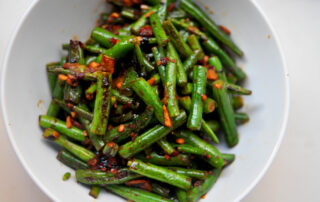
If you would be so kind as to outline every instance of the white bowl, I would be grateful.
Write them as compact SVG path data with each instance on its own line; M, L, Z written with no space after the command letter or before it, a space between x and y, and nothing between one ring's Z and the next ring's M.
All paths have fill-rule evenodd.
M33 3L22 18L11 41L5 58L1 80L1 98L4 118L7 131L12 144L18 156L26 170L39 187L55 201L90 201L94 200L88 195L89 188L76 183L74 178L66 182L61 180L63 174L71 169L64 166L56 160L57 149L42 138L42 131L38 125L38 115L45 113L50 101L50 97L45 66L47 62L59 60L62 53L61 44L68 41L76 34L81 41L87 39L95 23L99 13L106 8L103 0L88 1L84 0L53 1L49 0L40 0ZM220 0L210 1L202 0L197 2L202 6L207 5L215 11L212 16L218 24L222 24L231 29L233 40L245 51L245 58L236 61L249 74L245 86L253 91L253 95L245 98L246 106L243 110L249 113L251 120L248 124L239 127L240 143L234 148L230 150L224 146L219 147L223 151L237 154L237 160L221 174L222 175L212 190L207 195L204 201L237 201L243 198L261 178L269 166L273 159L282 139L287 121L289 104L288 93L288 78L282 53L275 33L264 14L254 1L248 0ZM112 194L104 192L99 197L98 201L108 200L117 201L122 201L122 199Z

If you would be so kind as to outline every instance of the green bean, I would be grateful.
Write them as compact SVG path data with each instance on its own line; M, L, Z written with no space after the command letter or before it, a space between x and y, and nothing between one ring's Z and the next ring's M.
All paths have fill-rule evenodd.
M56 103L66 111L69 112L69 113L75 111L78 116L86 119L91 121L93 117L93 114L87 110L84 109L76 105L69 105L65 102L61 100L53 98L55 99L52 100Z
M189 0L182 0L180 3L181 8L191 15L193 17L202 24L202 26L206 28L210 33L211 34L218 39L236 53L238 55L242 57L243 53L227 35L216 25L214 21L207 16L199 7L194 4Z
M251 95L252 93L252 91L244 88L235 84L229 83L225 83L226 87L229 91L229 92L238 94L243 95Z
M181 9L178 9L173 11L168 13L168 18L171 19L171 18L178 19L183 19L187 18L187 15L185 11Z
M200 51L199 56L197 58L198 60L202 60L204 56L204 53L199 41L196 35L192 34L193 35L188 36L187 40L190 46L193 51L197 50Z
M131 86L131 82L137 79L138 78L138 74L134 69L133 67L130 67L126 73L122 86L122 87L127 88L129 88Z
M244 104L244 102L241 96L232 96L231 101L233 109L236 110L242 108Z
M201 32L198 28L178 20L172 19L172 22L176 25L197 35L198 36L202 39L204 48L209 52L215 54L220 58L223 65L224 65L230 69L230 71L234 73L236 77L240 80L243 80L246 76L244 72L238 67L236 65L232 59L227 55L212 38L208 37L205 33Z
M145 79L141 78L140 78L131 82L131 87L135 92L146 104L146 105L150 105L154 108L155 114L156 117L161 124L165 124L164 117L163 106L161 102L159 97L150 85Z
M80 101L82 93L82 88L81 86L77 86L65 85L64 90L64 99L65 101L75 103L73 104L78 104Z
M201 66L195 66L193 69L193 87L191 104L190 113L188 117L187 127L192 130L200 130L201 126L202 115L203 111L202 96L205 95L207 76L207 70L205 67Z
M55 133L55 130L51 129L52 128L48 128L44 131L43 136L43 137L52 141L62 146L76 157L80 159L85 162L87 162L92 158L94 157L94 153L91 151L74 143L73 143L63 136Z
M215 131L215 132L219 130L220 127L220 123L218 121L214 120L210 120L206 121L207 125L213 130L211 131Z
M107 50L107 49L101 47L97 45L84 45L84 50L89 51L89 52L99 54ZM85 63L86 65L86 62Z
M249 121L250 119L248 115L249 114L243 113L234 113L234 117L237 123L242 124L243 124Z
M85 59L85 65L87 65L87 66L92 62L96 60L97 56L87 56Z
M208 154L206 159L210 165L211 165L218 168L222 167L224 163L222 156L218 149L217 149L213 146L207 143L199 137L194 134L190 131L184 130L180 131L176 134L176 135L185 139L185 141L197 147L206 151L207 153Z
M110 110L111 95L110 93L112 85L111 86L112 79L112 75L110 74L105 77L104 75L100 75L98 76L97 85L97 90L95 101L94 110L94 114L90 129L91 132L97 135L101 135L105 134L107 128Z
M67 151L63 150L59 152L56 158L61 162L67 166L73 169L85 169L90 167L84 162L77 158L73 155Z
M90 127L91 121L81 117L79 117L79 119L81 123L85 128L87 132L91 142L97 151L101 151L100 150L104 145L103 137L95 134L90 131ZM79 103L79 108L81 108L83 110L87 111L89 110L87 106L85 104L81 103L80 105Z
M199 59L201 52L201 51L197 49L198 50L194 50L193 54L188 57L184 62L183 65L183 69L184 67L185 72L189 72L190 69L192 69L192 67L196 64Z
M64 134L70 138L79 141L83 141L85 140L84 131L80 129L73 126L70 128L68 128L65 122L53 117L48 116L44 115L41 115L39 118L39 123L41 127L46 128L51 128L59 132L60 133Z
M94 99L93 98L93 97L96 91L97 86L96 83L93 83L89 86L90 87L85 90L85 95L88 100Z
M133 49L134 47L135 42L139 39L136 38L127 38L121 40L112 47L108 49L102 53L97 57L96 62L100 63L102 58L102 55L105 55L117 60L127 55L127 53Z
M53 99L54 98L62 99L63 97L63 84L58 80L59 81L56 81L55 85L52 95ZM48 108L47 113L48 116L57 117L57 116L59 113L60 109L59 105L58 105L52 100Z
M47 67L47 71L50 72L54 73L67 75L69 74L76 77L77 79L81 79L89 81L96 81L97 79L97 74L99 74L98 72L90 73L88 72L88 68L84 66L79 66L79 68L75 69L66 69L59 67ZM79 76L80 71L82 74L82 76Z
M130 105L130 108L135 109L137 109L138 108L140 103L135 100L132 98L126 96L122 94L117 90L115 89L111 89L111 95L115 97L117 101L125 105Z
M115 142L111 142L107 144L106 144L102 151L102 153L110 157L115 157L118 152L119 147L118 144L114 143Z
M157 166L153 164L148 163L144 163L143 161L137 159L133 159L129 161L128 161L127 165L131 171L142 175L147 177L153 179L170 184L172 185L183 189L186 190L190 189L191 185L191 179L181 174L175 173L174 171L167 169L164 167Z
M225 163L224 167L230 165L235 159L235 155L233 154L228 154L224 153L223 155L222 153L223 160L224 158Z
M163 84L165 84L165 82L166 72L165 74L166 69L165 65L163 65L161 61L162 57L164 60L165 56L164 51L162 47L156 48L158 47L153 47L152 50L158 69L158 72L160 76L162 83Z
M229 83L231 83L236 84L238 80L236 77L237 76L235 76L231 73L229 72L227 75L227 79Z
M154 152L153 152L146 156L145 155L140 153L141 154L136 155L135 157L145 162L151 163L156 165L167 166L188 166L190 165L190 161L188 157L188 156L181 154L178 155L173 157L171 156L169 159L165 157Z
M163 25L166 30L166 31L169 36L170 40L181 55L182 55L186 58L190 56L192 54L192 50L191 49L187 44L182 38L181 36L175 27L170 20L164 22Z
M180 189L176 189L176 194L179 201L180 202L188 202L187 199L187 192L184 190Z
M83 49L81 47L81 42L77 41L70 40L69 51L68 55L69 57L68 59L69 63L74 63L85 64L83 53Z
M110 172L101 171L88 169L80 169L76 170L76 180L84 184L93 185L101 185L103 186L111 184L121 184L127 181L142 177L140 175L130 171L127 169L123 169L119 170L116 174L114 174Z
M53 93L57 79L57 75L53 73L49 72L46 74L48 74L48 78L49 84L50 92ZM61 63L57 62L53 62L55 63L49 63L45 66L47 67L52 66L57 66Z
M100 44L108 48L112 47L114 44L112 43L112 39L119 40L123 39L117 35L110 32L100 27L96 27L92 30L91 35L92 39L94 40Z
M214 66L215 69L218 75L218 79L223 80L225 82L227 82L227 78L226 76L223 68L219 58L216 56L214 56L209 58L208 63L213 66Z
M90 191L89 194L91 196L95 198L98 198L98 196L100 192L101 187L99 186L92 186Z
M153 193L136 188L127 187L119 185L110 185L106 187L106 189L129 200L143 202L169 202L171 201L158 195Z
M168 37L165 32L162 26L159 15L155 13L150 15L150 21L153 31L154 34L157 40L159 46L163 46L167 45L168 41L169 41Z
M147 23L147 18L148 18L150 14L155 13L157 11L157 7L152 7L154 8L151 8L146 12L135 22L133 24L131 28L131 32L137 35L138 35L141 28L142 27Z
M121 114L122 115L110 117L110 120L115 123L124 123L129 121L133 119L135 115L134 115L132 111L129 111L129 112Z
M164 138L162 139L161 139L157 142L160 147L161 147L166 154L171 155L175 150L168 141Z
M152 182L151 184L152 188L152 192L153 192L161 196L163 196L167 198L169 197L170 189L166 187L161 185L158 183Z
M144 74L146 74L146 71L149 72L153 71L155 69L148 59L145 57L141 50L140 45L136 43L134 46L135 53L137 60L139 63L141 69L141 73Z
M132 8L126 7L124 7L121 12L121 14L120 12L121 16L131 20L137 20L139 16L140 15L137 15L139 11L136 10Z
M205 149L193 146L194 145L186 144L182 144L180 145L174 145L174 147L176 147L179 152L190 154L193 154L201 156L207 156L208 154L208 153Z
M228 146L231 147L235 146L238 142L238 133L236 128L236 124L233 110L229 95L228 94L225 84L225 82L224 82L220 80L214 82L213 87L213 94L216 101L219 107L218 106L218 111L221 123Z
M169 2L169 0L160 0L160 4L158 5L160 5L158 9L157 13L159 16L161 24L163 23L166 18L167 13L167 9Z
M194 202L198 201L201 197L203 195L209 191L211 187L212 187L219 177L221 173L222 169L223 168L218 168L212 171L213 173L209 175L208 175L207 179L203 181L200 185L193 188L189 191L187 193L187 201L190 202Z
M170 61L168 61L166 67L166 77L165 79L166 81L164 85L165 85L165 95L167 98L168 105L167 103L167 105L170 117L174 117L178 116L180 112L179 109L178 102L176 98L177 94L176 95L176 90L177 76L178 78L177 71L177 63ZM172 52L169 51L168 53L168 57L173 57L173 56ZM169 46L168 47L172 46L169 42Z
M167 168L177 173L182 174L189 177L198 179L202 179L202 180L206 179L209 173L208 171L199 170L187 168L175 167L169 167Z
M217 105L216 101L210 98L206 98L206 99L203 103L203 113L207 114L213 112L217 106Z
M175 117L172 121L172 127L170 128L161 125L157 125L147 131L136 138L135 141L131 141L121 146L119 152L120 156L127 159L138 153L151 145L155 142L161 139L174 130L183 124L186 120L186 113L183 111L181 111L179 116Z
M143 113L139 115L131 122L124 124L124 130L123 132L119 132L118 129L118 127L116 127L108 131L104 137L104 141L107 142L111 142L113 141L118 143L125 139L127 139L132 133L136 133L145 128L150 122L153 116L153 113L154 111L152 107L148 106Z
M214 142L218 144L219 142L219 140L213 130L211 130L211 129L203 118L202 118L201 122L201 126L200 130L209 136ZM179 103L183 108L189 112L191 107L191 100L189 96L186 96L179 99Z
M171 60L175 60L176 68L176 77L177 81L176 81L178 86L185 86L187 83L187 75L183 65L178 54L175 49L171 42L169 42L168 47L168 56L170 59L167 63L167 65L173 62L169 61Z
M180 88L179 92L183 95L188 95L192 94L192 92L193 84L191 83L187 83L186 85Z

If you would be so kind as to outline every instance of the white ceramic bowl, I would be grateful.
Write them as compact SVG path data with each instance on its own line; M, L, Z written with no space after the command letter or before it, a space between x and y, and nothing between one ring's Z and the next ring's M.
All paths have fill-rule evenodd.
M76 183L74 178L66 182L61 181L62 174L71 170L64 166L56 160L57 149L42 138L42 131L38 126L38 115L45 113L50 101L50 96L46 74L45 64L50 61L58 61L62 53L61 44L66 42L76 34L81 41L87 39L99 13L106 8L103 0L88 1L84 0L55 0L40 0L34 2L27 11L20 22L12 39L5 58L1 80L1 98L4 118L8 134L14 148L23 165L38 186L55 201L90 201L94 200L88 195L88 188ZM237 160L221 174L222 175L214 187L207 195L205 201L237 201L244 197L254 186L263 175L269 166L280 144L286 125L289 105L288 92L288 80L283 57L274 31L265 16L254 1L248 0L202 0L197 2L203 6L207 5L215 11L212 16L217 23L225 25L232 30L232 38L245 51L245 58L236 61L248 74L246 87L253 90L253 95L245 98L246 106L243 110L249 113L251 119L250 123L239 127L240 143L234 148L230 150L224 146L219 147L223 151L237 154ZM97 201L121 201L122 199L109 193L103 192ZM39 104L39 100L44 100Z

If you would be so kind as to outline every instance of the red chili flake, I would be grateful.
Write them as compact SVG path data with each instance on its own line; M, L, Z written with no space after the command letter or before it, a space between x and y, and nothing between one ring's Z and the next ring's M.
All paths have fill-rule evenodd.
M111 124L109 124L107 130L110 131L113 127Z
M199 186L202 182L201 180L197 180L194 184L194 188L195 187Z
M101 64L104 68L103 70L106 72L108 72L112 74L114 73L115 61L115 59L111 57L107 56L103 54L102 56L101 63Z
M100 64L94 61L93 61L89 63L89 68L96 68L100 66Z
M53 131L53 134L52 134L55 139L57 139L59 137L59 133L57 131Z
M71 117L74 118L76 117L76 112L74 111L71 112Z
M161 65L166 66L167 62L167 58L166 57L162 57L160 58L161 64Z
M71 103L67 103L68 108L73 108L73 104Z
M132 142L134 142L137 136L137 134L133 133L130 134L130 135Z
M114 142L109 142L108 145L109 147L113 148L115 144Z
M119 126L117 130L120 134L121 133L125 130L125 126L126 125L123 124L119 125Z
M84 129L83 134L86 138L88 136L88 132L85 130Z
M208 159L210 159L212 156L208 154L206 157Z
M222 88L222 85L219 83L215 83L214 86L215 88L220 89Z
M113 45L117 44L120 40L118 39L116 39L112 37L112 38L109 39L109 40L112 44Z
M80 65L77 63L64 63L62 67L65 69L68 69L77 67Z
M63 74L59 74L58 77L58 79L62 81L65 81L69 78L67 76Z
M149 155L147 155L146 158L149 159L152 157Z
M133 3L132 0L122 0L122 2L123 2L125 6L130 7L134 4Z
M217 80L218 78L218 76L213 66L209 66L207 73L207 79L212 80Z
M175 6L175 3L173 3L167 8L168 12L169 12L173 10Z
M201 97L203 102L207 99L207 95L203 94Z
M107 169L104 167L101 168L102 171L106 171Z
M175 150L171 155L173 157L177 156L178 154L179 156L179 152Z
M164 158L167 160L171 159L170 158L170 156L166 154L165 153Z
M202 60L203 61L201 61L203 65L207 65L208 64L209 56L205 55Z
M110 170L112 174L117 174L118 172L118 170L114 168L113 168Z
M165 126L171 128L172 126L172 122L170 118L169 113L165 105L163 105L164 120L165 123L164 124Z
M147 18L152 14L156 12L153 11L148 12L145 16Z
M109 17L115 18L119 18L120 16L120 14L116 12L114 12L110 14Z
M88 162L88 165L92 167L93 167L98 163L98 159L95 157L91 158Z
M149 37L153 36L153 31L151 26L149 25L144 25L146 26L141 27L139 31L139 35L145 37Z
M156 80L153 76L152 78L147 81L152 87L155 83L156 81Z
M171 62L172 63L176 63L176 60L174 59L170 59L167 55L166 60Z
M179 144L184 144L185 142L186 141L182 138L178 138L177 140L176 138L176 142Z
M206 195L207 194L203 194L201 197L201 199L205 199Z
M66 118L66 126L67 128L71 128L72 127L72 123L71 118L72 117L68 116Z
M92 93L88 93L85 95L87 100L92 100L93 98L93 94Z
M232 34L231 33L231 31L226 27L222 25L221 25L218 27L228 35Z

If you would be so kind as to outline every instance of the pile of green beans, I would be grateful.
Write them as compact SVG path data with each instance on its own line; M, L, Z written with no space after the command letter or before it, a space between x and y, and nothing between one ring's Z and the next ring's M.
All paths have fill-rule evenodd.
M251 95L251 91L241 86L246 77L245 72L237 66L234 58L243 56L243 52L232 40L226 27L221 28L191 0L181 0L179 6L168 0L155 0L135 1L109 0L107 4L115 4L110 12L102 13L98 25L92 30L90 38L85 42L73 40L61 46L66 52L59 62L53 62L46 65L52 100L49 105L47 113L39 116L39 126L44 129L43 137L61 147L56 159L74 170L78 182L91 186L90 196L97 198L102 188L131 201L172 201L189 202L197 201L210 190L221 174L224 168L235 160L235 154L223 154L215 147L221 142L225 142L230 147L234 147L239 141L237 127L249 121L248 113L238 111L244 107L242 96Z

